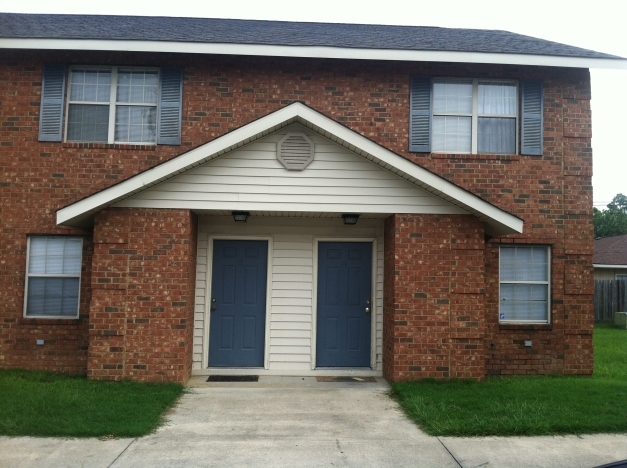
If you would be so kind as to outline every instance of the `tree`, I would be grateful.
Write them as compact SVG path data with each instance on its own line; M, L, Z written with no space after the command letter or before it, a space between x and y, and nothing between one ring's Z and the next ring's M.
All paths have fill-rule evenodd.
M606 210L593 209L593 221L595 238L627 234L627 197L619 192L607 206Z

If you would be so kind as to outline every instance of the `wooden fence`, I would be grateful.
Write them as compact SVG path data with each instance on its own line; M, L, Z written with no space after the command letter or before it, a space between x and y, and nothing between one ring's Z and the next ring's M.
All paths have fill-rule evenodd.
M621 280L595 280L594 302L595 322L613 322L615 312L622 311L627 311L627 281Z

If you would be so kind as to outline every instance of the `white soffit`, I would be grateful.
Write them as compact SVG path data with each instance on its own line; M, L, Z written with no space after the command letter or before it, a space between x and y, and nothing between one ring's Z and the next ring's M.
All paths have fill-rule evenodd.
M486 231L493 235L501 235L513 233L521 233L523 229L523 220L489 203L477 196L467 191L323 115L301 103L294 103L285 107L159 165L57 211L57 223L75 226L83 226L89 223L93 215L102 209L143 190L157 184L260 138L294 122L298 122L342 146L360 155L442 199L482 219L486 224Z
M346 59L423 62L441 62L524 65L558 67L587 68L627 69L627 60L524 54L444 51L431 51L388 49L378 49L314 46L310 47L248 44L206 43L155 41L142 41L75 39L40 39L6 38L0 40L0 48L11 49L74 50L99 51L155 52L230 55Z

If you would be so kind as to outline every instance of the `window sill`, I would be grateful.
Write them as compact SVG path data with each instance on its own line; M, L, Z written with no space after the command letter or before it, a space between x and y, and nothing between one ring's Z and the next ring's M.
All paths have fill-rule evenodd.
M512 155L490 154L461 154L439 153L431 153L432 158L437 159L446 159L469 160L487 160L510 161L518 161L521 159L520 155Z
M502 330L549 330L549 331L553 329L553 325L546 323L533 324L511 323L499 323L499 329Z
M75 326L82 322L81 317L70 317L64 318L54 317L50 318L38 317L23 317L19 319L19 324L36 325L62 325Z
M64 142L62 145L63 148L77 148L100 149L134 150L153 151L157 149L157 144L115 144L101 143L79 142Z

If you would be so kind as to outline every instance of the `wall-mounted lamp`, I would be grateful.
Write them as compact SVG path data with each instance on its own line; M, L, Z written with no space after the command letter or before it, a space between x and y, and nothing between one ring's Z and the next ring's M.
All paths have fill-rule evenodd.
M232 211L232 215L235 222L247 222L247 220L250 215L250 213L246 211Z
M347 225L355 225L357 222L360 216L359 214L349 213L345 213L347 214L342 214L343 223Z

